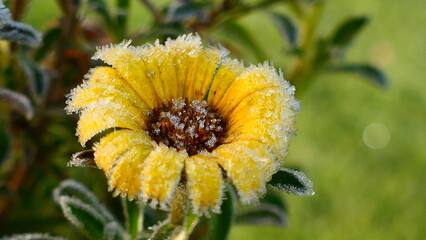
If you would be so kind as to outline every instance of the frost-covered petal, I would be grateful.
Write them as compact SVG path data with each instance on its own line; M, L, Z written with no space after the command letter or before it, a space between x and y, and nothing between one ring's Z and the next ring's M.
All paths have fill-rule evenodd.
M224 114L226 110L222 107L223 103L222 100L229 87L232 85L235 80L244 70L244 66L240 62L236 60L224 59L217 71L212 82L208 95L208 101L211 106L215 106L218 110L220 114Z
M143 132L139 132L125 129L121 130L114 131L105 136L95 145L94 150L95 150L94 157L95 162L99 168L105 172L107 176L110 176L113 168L117 165L117 161L124 153L128 151L135 146L147 147L147 148L151 145L151 141L148 135ZM140 162L143 163L143 158Z
M298 110L298 103L294 98L294 88L289 85L271 66L265 64L257 67L252 66L239 75L229 87L217 106L223 113L228 120L228 135L227 142L241 140L247 140L251 139L258 141L275 155L278 159L282 159L285 155L290 138L295 132L295 115Z
M244 142L240 141L236 141L224 144L220 146L212 153L216 158L218 163L222 167L237 189L242 203L247 204L257 202L258 198L265 192L265 184L271 177L273 173L278 169L277 162L271 158L267 150L257 142L251 141Z
M139 94L151 107L160 106L168 103L171 99L179 97L185 97L191 100L202 98L206 92L212 79L214 73L221 56L221 50L212 48L202 48L199 36L195 35L187 35L174 40L169 40L163 45L157 43L153 45L145 45L141 47L132 47L127 43L105 47L101 49L95 54L94 58L103 60L117 69Z
M157 91L162 98L164 104L168 103L172 99L182 97L192 100L202 98L206 92L210 83L221 56L221 51L214 48L203 48L199 36L195 35L187 35L174 40L168 39L163 46L157 43L153 46L145 48L138 48L138 54L141 59L150 59L145 62L146 70Z
M295 132L295 111L289 108L284 104L285 98L279 88L272 88L265 91L255 93L245 98L233 111L230 115L228 135L226 141L251 140L259 141L260 145L265 146L280 160L285 156L287 148L291 138Z
M118 158L116 163L113 169L109 181L109 186L115 188L115 194L127 195L131 200L140 193L141 185L141 180L140 182L144 162L147 157L150 153L153 148L151 145L142 144L138 144L133 146L125 152Z
M79 112L90 104L103 98L116 99L126 99L132 103L142 111L147 113L150 110L148 106L115 69L108 67L99 67L91 69L90 73L85 76L86 80L82 85L72 90L72 91L67 102L67 112Z
M219 212L223 193L222 173L217 163L210 154L207 155L199 154L186 159L185 164L185 169L188 183L187 185L195 214L206 213L211 209L215 212Z
M77 128L77 133L80 143L83 145L95 135L109 128L123 128L135 130L143 130L145 127L145 115L136 107L132 103L121 98L112 99L114 98L103 98L89 105L81 113Z
M126 81L151 108L161 105L161 100L149 76L149 71L146 70L145 64L138 54L137 48L130 46L130 42L123 42L123 43L116 45L105 46L99 49L94 55L93 59L100 59L115 68Z
M167 208L175 189L181 178L181 174L184 164L185 158L187 158L187 154L183 151L178 152L174 149L161 144L152 151L145 161L143 168L141 181L142 191L142 196L145 200L152 199L151 204L156 207L158 203L162 208Z

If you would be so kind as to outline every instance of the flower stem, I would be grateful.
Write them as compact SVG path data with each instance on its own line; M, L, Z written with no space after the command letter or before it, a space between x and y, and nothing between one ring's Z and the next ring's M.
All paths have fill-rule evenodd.
M135 200L130 202L127 198L123 197L122 199L122 203L126 224L127 231L131 237L131 239L138 239L141 234L142 234L143 228L143 214L144 204Z

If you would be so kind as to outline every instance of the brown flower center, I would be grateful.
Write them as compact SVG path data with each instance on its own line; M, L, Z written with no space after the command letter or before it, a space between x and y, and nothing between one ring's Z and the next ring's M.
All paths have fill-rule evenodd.
M194 100L190 102L181 98L174 99L166 106L154 109L152 114L148 122L148 129L150 137L158 143L162 143L170 147L173 147L180 151L185 149L190 156L200 153L203 150L211 151L223 142L226 132L226 123L213 108L208 105L206 101L202 100Z

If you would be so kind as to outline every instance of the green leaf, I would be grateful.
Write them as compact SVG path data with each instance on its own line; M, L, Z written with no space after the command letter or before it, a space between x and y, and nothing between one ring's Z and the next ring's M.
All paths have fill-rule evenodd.
M127 236L122 226L116 221L112 215L99 201L96 196L83 185L73 180L68 179L61 182L61 184L54 191L54 199L60 206L65 216L70 222L87 236L93 239L109 239L113 240L118 239L122 239Z
M355 74L360 77L367 80L372 83L379 87L384 88L388 87L389 83L389 82L385 74L379 69L371 65L367 64L348 64L344 65L336 66L332 67L332 71L346 73L350 73Z
M104 229L108 223L106 219L102 215L98 213L96 209L91 205L83 203L82 201L76 198L66 196L62 196L57 200L60 205L65 216L72 224L92 239L104 239Z
M222 30L227 37L231 38L232 42L233 40L233 45L237 45L234 43L241 44L247 49L250 49L256 56L258 60L262 60L266 59L266 56L262 49L259 46L252 36L243 26L236 23L230 23L223 26Z
M331 44L336 47L340 48L344 48L348 46L350 43L356 36L359 32L365 25L368 21L367 17L362 16L360 17L353 17L346 20L339 25L331 38Z
M272 13L271 16L273 21L281 33L284 37L288 41L290 48L294 48L296 46L298 38L298 32L296 24L287 16L282 14L276 13Z
M243 212L238 214L235 221L239 224L264 225L275 225L282 226L286 224L286 219L284 214L276 207L272 205L262 205L253 209L247 210Z
M54 45L57 41L61 33L61 28L57 27L53 27L44 33L43 36L41 46L37 49L34 57L35 61L39 61L43 59L51 50Z
M35 47L39 45L41 41L41 37L40 33L30 26L28 25L11 20L10 12L0 0L0 39L11 41L30 46L31 47Z
M65 180L53 191L54 199L60 206L65 216L74 226L91 239L123 239L126 235L123 228L106 209L99 201L93 193L88 190L85 186L73 180Z
M225 191L225 199L221 206L221 214L214 214L209 221L209 227L207 235L207 239L212 240L222 240L226 239L229 233L234 219L233 214L234 216L233 194L231 191L231 187L228 187L229 191Z
M86 150L79 152L78 152L72 155L71 160L67 163L67 167L83 167L98 168L94 160L94 150L92 149L88 149L90 150Z
M104 239L107 240L122 240L124 235L125 236L127 236L123 239L129 239L128 237L123 231L122 227L116 222L109 222L104 228Z
M0 240L66 240L66 238L55 236L49 235L51 234L32 233L28 233L24 234L17 234L0 238Z
M0 88L0 103L2 102L6 104L12 108L13 109L19 112L25 116L25 118L29 119L33 118L34 114L34 110L32 105L28 97L20 93L16 92L6 89Z
M213 4L212 2L189 2L187 3L181 4L170 7L170 18L171 22L179 22L184 21L190 18L194 18L204 16L203 11L208 8L214 5Z
M305 174L299 171L293 170L291 169L281 168L278 172L273 175L271 181L268 182L268 184L278 190L280 190L299 196L309 196L314 195L313 186L312 182L307 178Z
M98 213L107 221L114 221L114 218L110 212L103 206L95 195L88 189L82 184L74 180L70 179L65 179L67 180L62 181L60 185L55 189L53 194L55 202L59 203L61 197L65 196L77 199L85 204L92 206L96 211Z
M267 193L261 201L259 206L247 209L237 214L236 218L236 222L242 224L251 224L256 225L260 224L265 225L276 225L281 227L287 225L287 211L285 203L282 195L278 192L272 189L268 189Z

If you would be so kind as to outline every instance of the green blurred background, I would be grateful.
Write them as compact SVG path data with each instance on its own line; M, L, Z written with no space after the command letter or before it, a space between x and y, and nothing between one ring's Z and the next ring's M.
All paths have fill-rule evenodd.
M402 1L396 0L362 0L352 1L328 0L319 27L319 34L328 34L334 26L330 25L353 15L367 15L371 20L351 48L347 56L349 62L366 61L381 67L390 79L390 87L382 90L356 77L347 75L323 75L312 84L301 99L301 111L298 117L298 134L291 145L286 161L287 166L300 166L314 182L316 196L303 198L286 195L289 207L289 223L287 228L259 226L233 226L230 239L422 239L426 238L426 127L426 93L426 27L425 1L419 0ZM237 20L246 26L270 59L285 72L288 62L282 37L264 13L255 12ZM33 0L24 21L42 30L50 19L59 16L59 9L54 1ZM149 15L140 5L133 2L130 17L130 28L135 29L146 25ZM245 61L254 63L258 60L248 52L242 55Z

